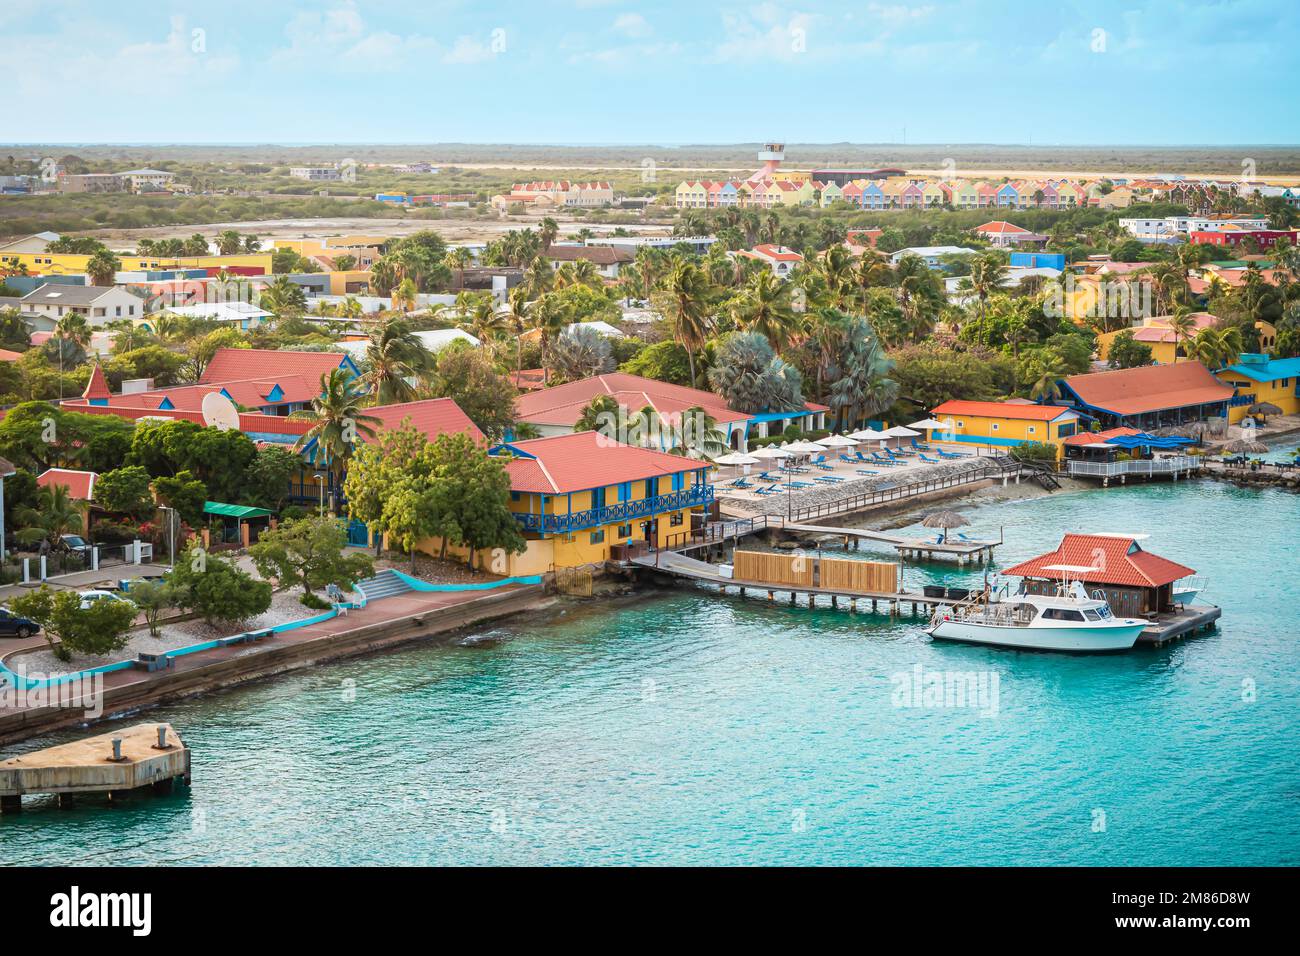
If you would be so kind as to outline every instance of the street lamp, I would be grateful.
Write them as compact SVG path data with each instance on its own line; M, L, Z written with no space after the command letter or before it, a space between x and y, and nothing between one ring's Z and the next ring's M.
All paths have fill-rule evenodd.
M314 476L318 482L319 494L320 499L319 512L320 517L324 517L325 507L324 501L325 495L325 475L321 472L315 472Z

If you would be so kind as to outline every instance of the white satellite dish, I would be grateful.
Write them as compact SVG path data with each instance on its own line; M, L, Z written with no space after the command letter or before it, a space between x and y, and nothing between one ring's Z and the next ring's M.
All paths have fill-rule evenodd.
M223 431L239 429L239 411L231 400L219 392L209 392L202 400L201 411L205 425L213 427Z

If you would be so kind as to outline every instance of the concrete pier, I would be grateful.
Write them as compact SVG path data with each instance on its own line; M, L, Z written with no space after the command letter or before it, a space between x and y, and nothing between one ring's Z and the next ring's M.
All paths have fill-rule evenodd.
M177 780L188 784L190 779L190 752L173 728L167 723L146 723L0 761L0 812L11 813L20 810L22 796L30 794L58 794L60 807L67 808L77 794L103 794L113 801L145 791L170 792Z

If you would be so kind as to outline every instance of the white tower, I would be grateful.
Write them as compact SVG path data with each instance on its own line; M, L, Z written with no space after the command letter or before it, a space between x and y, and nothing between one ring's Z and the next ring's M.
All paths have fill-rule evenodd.
M758 160L763 163L763 167L755 172L750 177L751 181L773 178L774 174L784 159L784 143L765 143L758 153Z

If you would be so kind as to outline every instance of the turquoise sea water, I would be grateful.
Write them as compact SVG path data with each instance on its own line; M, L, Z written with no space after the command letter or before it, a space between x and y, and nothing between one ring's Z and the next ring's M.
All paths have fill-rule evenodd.
M573 607L538 621L516 621L478 631L456 643L340 663L149 712L179 727L195 754L192 790L115 809L88 805L68 812L30 799L24 814L0 820L0 862L36 864L1062 864L1300 864L1300 558L1300 496L1202 482L1093 491L970 508L974 535L1007 530L998 565L1052 548L1063 530L1148 532L1150 549L1198 568L1212 583L1206 598L1225 607L1221 631L1161 649L1098 658L1020 653L928 642L917 621L798 608L687 590ZM971 707L898 708L891 677L922 672L972 672L999 679L996 716ZM907 583L977 581L981 573L944 564L907 568ZM26 750L78 736L66 732L23 744Z

